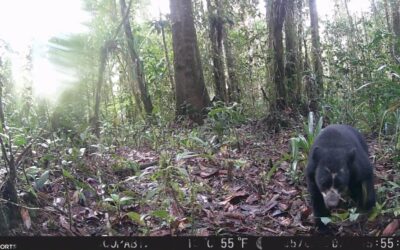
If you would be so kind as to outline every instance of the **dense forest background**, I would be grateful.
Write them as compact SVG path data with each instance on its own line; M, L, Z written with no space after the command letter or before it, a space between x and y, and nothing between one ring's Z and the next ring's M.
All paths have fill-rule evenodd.
M24 53L24 69L19 72L12 71L12 45L0 38L0 181L1 185L0 214L0 235L213 235L236 234L261 235L307 235L312 233L312 218L304 176L304 169L313 139L325 124L342 123L356 127L366 135L375 167L378 202L372 213L362 220L363 214L353 208L343 209L326 219L341 235L399 235L400 200L399 158L400 141L400 2L396 0L369 0L370 9L354 13L349 7L350 0L331 0L333 8L329 17L320 18L316 5L324 5L325 1L303 0L169 0L171 13L153 20L147 12L148 0L83 0L82 4L91 18L86 24L89 32L51 38L47 58L64 73L71 75L74 80L59 92L57 102L35 95L32 78L34 46ZM23 87L15 85L15 75L23 75Z

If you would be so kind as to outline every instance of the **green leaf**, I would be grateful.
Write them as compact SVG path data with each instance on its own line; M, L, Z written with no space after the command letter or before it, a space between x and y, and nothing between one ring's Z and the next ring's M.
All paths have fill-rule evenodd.
M45 182L48 180L49 176L49 172L48 170L46 171L35 181L36 187L39 191L40 190L44 187Z
M187 159L199 156L199 154L195 154L195 153L188 151L184 152L180 154L177 154L176 157L176 161L181 161L179 160Z
M125 196L120 199L120 203L124 205L131 203L130 201L134 200L134 198L132 197Z
M322 115L319 119L319 120L314 132L314 138L319 134L322 128L323 124L323 118Z
M246 166L247 162L247 161L243 159L239 159L234 161L234 166L238 169L242 168L242 167Z
M294 172L296 172L297 168L298 161L296 160L292 162L291 166L291 170Z
M24 135L17 135L14 140L14 144L17 146L22 146L27 144L27 141Z
M190 136L189 138L195 142L196 142L200 145L204 147L208 146L207 145L207 143L201 139L196 136Z
M400 188L400 184L399 186L397 183L390 181L386 181L394 188Z
M324 225L326 225L332 222L331 218L327 217L322 217L320 218L322 223L324 223Z
M350 213L349 220L352 222L356 221L358 218L360 214L358 213Z
M113 200L113 201L118 202L120 202L120 199L118 194L112 194L110 195Z
M342 221L346 220L349 216L349 212L347 211L342 213L338 213L332 214L341 221Z
M314 114L313 112L309 112L308 119L308 131L307 129L308 135L312 135L314 131Z
M108 197L109 198L105 198L104 201L107 202L114 202L114 200L113 199Z
M292 157L294 159L298 159L299 145L299 143L300 139L298 138L292 138L290 139L291 143L291 147Z
M385 204L385 202L382 204L376 203L375 207L373 208L368 217L368 221L374 221L378 215L382 213L383 208Z
M74 180L75 179L71 173L63 168L62 170L63 176L69 179Z
M309 146L308 140L302 135L300 135L298 136L299 142L298 141L299 145L299 148L307 149Z
M147 192L146 199L146 200L150 200L160 191L158 190L160 189L156 188L154 189L153 189Z
M396 217L400 216L400 207L398 207L394 209L393 213L395 217Z
M151 214L152 216L162 219L166 220L170 218L170 216L168 212L164 210L155 210L157 211L153 211Z
M135 212L131 212L127 213L127 216L133 221L140 225L144 226L145 224L143 220L141 215Z
M267 181L269 181L272 177L278 168L278 165L280 164L274 164L268 172L266 178Z
M42 171L42 169L35 166L32 166L30 167L25 170L27 175L31 177L33 177L41 171Z

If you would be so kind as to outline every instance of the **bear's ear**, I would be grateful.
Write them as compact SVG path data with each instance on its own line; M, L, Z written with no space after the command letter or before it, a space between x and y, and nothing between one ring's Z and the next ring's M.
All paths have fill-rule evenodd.
M356 148L351 148L349 152L347 154L347 159L349 164L353 163L355 158L356 150Z
M320 150L318 146L314 147L314 148L312 152L312 159L315 161L313 162L318 162L319 158L320 158L319 156L319 152Z

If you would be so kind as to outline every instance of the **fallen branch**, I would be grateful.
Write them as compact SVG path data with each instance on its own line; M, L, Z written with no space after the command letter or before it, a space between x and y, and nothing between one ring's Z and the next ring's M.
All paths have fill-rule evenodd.
M30 210L39 210L42 208L37 208L29 207L19 204L13 202L2 198L0 198L0 202L7 203L11 204L15 206L24 208Z

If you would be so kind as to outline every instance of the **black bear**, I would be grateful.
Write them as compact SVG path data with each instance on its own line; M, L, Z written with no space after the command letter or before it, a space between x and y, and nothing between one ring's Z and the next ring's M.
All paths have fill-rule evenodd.
M375 206L375 193L373 181L373 167L368 156L368 147L363 137L357 130L350 126L344 125L329 125L317 136L310 151L306 174L308 189L310 194L317 231L322 232L330 231L322 222L320 218L330 216L330 209L335 208L343 198L342 195L347 192L349 193L351 198L357 203L358 208L368 211Z

